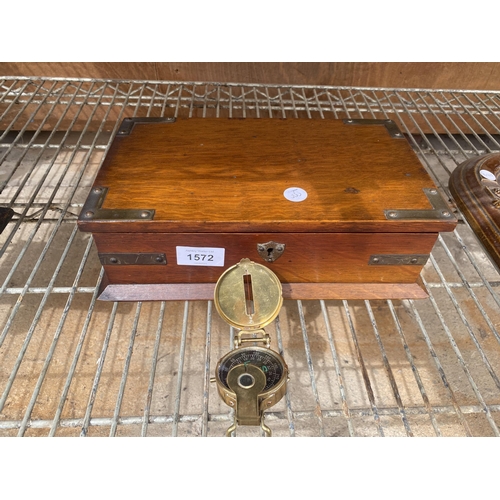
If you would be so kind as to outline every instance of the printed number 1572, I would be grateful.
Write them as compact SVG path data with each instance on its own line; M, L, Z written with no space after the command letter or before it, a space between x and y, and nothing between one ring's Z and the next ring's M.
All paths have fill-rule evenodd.
M189 260L200 261L202 261L213 262L214 259L212 254L201 254L197 253L193 254L190 253L186 255Z

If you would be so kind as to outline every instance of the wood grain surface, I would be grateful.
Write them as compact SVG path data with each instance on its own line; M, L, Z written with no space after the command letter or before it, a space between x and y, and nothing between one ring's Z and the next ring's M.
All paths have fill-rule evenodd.
M0 74L12 76L39 76L87 78L218 82L239 82L243 83L379 87L481 90L499 90L500 74L500 63L496 62L174 62L1 62L0 67Z
M489 172L498 179L500 175L500 154L494 153L469 159L454 169L449 181L450 191L458 207L493 260L499 270L500 268L500 185L497 180L488 180L480 174L481 169Z
M105 265L105 271L111 284L196 283L215 283L225 269L236 264L243 258L248 258L269 268L276 274L282 283L313 283L326 282L349 283L410 283L416 281L423 265L368 265L371 255L390 255L429 254L438 236L434 233L284 233L188 233L174 234L144 233L140 234L110 233L94 233L94 239L99 253L165 253L167 265ZM224 267L177 265L176 246L225 248ZM266 243L271 240L284 244L285 252L273 263L266 263L257 253L257 243Z
M133 222L123 221L79 220L80 230L96 232L321 232L349 231L388 232L428 232L451 231L457 221L425 218L421 220L388 220L383 210L431 210L432 206L422 188L434 188L434 183L407 142L390 136L385 126L345 124L340 120L210 119L179 119L174 123L137 123L129 135L116 138L95 181L95 185L107 187L108 191L102 208L115 210L138 209L155 209L154 220ZM307 199L297 204L288 200L283 195L286 188L299 187L308 193Z

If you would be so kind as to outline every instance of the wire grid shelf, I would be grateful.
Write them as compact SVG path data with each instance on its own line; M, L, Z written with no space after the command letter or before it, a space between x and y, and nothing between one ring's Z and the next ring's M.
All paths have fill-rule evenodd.
M0 205L12 208L16 214L0 236L0 436L222 436L233 420L232 411L221 402L211 381L217 360L231 348L234 332L217 316L211 302L179 302L109 303L95 300L103 274L90 234L77 232L76 219L116 130L124 117L261 117L299 119L394 119L445 197L449 199L447 180L454 167L471 156L500 150L500 96L498 92L293 86L2 77L0 81ZM265 415L274 436L499 436L500 417L500 323L499 274L458 212L460 223L453 233L441 234L421 277L430 295L426 300L319 301L287 301L268 332L290 368L287 396ZM260 435L258 429L239 427L237 436Z

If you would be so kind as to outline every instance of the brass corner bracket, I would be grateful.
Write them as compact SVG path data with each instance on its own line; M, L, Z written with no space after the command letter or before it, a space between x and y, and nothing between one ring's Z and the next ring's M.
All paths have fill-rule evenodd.
M431 209L389 209L383 211L387 220L437 220L456 221L456 218L445 201L436 188L423 188L423 190L433 208Z
M108 192L108 188L103 186L93 186L82 209L78 219L79 222L86 221L139 221L150 220L154 219L155 209L105 209L101 208L102 205Z
M343 122L344 124L353 125L383 125L387 130L392 138L400 139L404 139L404 135L399 129L395 122L389 119L385 120L373 119L344 119Z

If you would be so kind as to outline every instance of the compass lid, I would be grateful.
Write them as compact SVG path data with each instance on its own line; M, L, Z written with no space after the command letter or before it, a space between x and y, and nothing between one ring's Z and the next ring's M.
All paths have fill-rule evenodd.
M239 329L252 330L262 328L271 323L278 315L283 302L281 283L275 274L268 268L245 258L235 265L226 270L220 277L215 288L214 301L217 311L226 322Z

